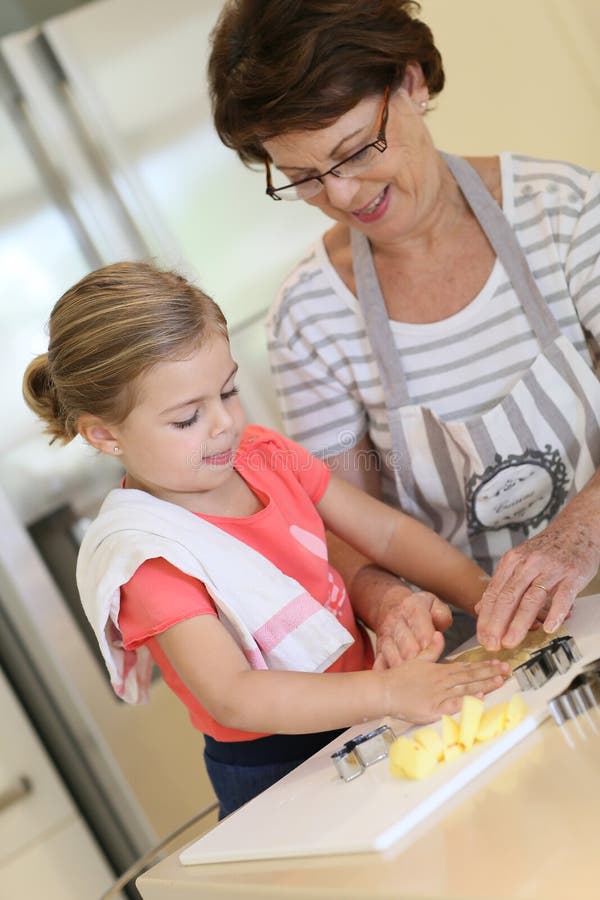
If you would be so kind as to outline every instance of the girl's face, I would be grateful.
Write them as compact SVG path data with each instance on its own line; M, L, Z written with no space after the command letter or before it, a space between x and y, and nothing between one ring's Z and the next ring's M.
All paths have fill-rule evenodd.
M137 403L122 424L109 428L127 472L126 485L146 491L158 497L183 505L194 506L192 495L209 492L214 495L231 479L235 453L238 447L244 426L244 415L235 384L237 366L231 356L229 343L222 335L216 334L186 359L161 363L140 377L137 386Z
M345 178L327 175L320 193L306 202L321 209L328 217L365 233L372 239L384 243L417 234L421 226L425 224L435 202L439 185L437 156L428 131L423 122L423 103L427 101L428 93L420 67L408 67L404 84L390 95L386 130L387 148L368 170L355 177ZM381 95L366 98L329 126L320 130L285 134L265 141L264 146L278 171L272 173L275 187L323 172L375 139L382 101Z

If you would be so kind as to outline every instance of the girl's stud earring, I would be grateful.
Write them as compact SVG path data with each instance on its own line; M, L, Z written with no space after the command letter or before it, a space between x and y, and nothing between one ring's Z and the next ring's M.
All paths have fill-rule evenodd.
M119 447L118 446L114 446L113 448L113 452L116 454L118 454L121 452Z

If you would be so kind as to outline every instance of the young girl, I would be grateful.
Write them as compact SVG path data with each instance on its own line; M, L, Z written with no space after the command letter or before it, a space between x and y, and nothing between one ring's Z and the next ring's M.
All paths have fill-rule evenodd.
M49 350L32 361L23 380L26 402L43 419L52 438L67 442L78 435L102 453L119 456L126 471L121 488L110 493L81 545L77 574L82 603L95 630L116 692L131 703L145 699L153 660L188 710L193 724L205 735L207 767L224 816L271 784L350 726L388 715L425 723L458 709L462 695L487 692L501 685L509 667L498 662L437 664L444 642L439 631L419 657L393 668L373 669L373 650L363 626L356 621L341 578L327 562L325 527L379 564L451 601L476 605L485 584L479 568L427 528L333 476L325 464L279 434L259 426L245 427L224 316L211 299L179 276L141 263L120 263L93 272L64 294L51 313Z

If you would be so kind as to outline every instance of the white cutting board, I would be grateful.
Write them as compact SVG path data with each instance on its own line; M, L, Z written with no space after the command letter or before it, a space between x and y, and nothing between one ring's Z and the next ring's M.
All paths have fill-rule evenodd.
M226 819L183 851L178 859L185 865L220 862L386 850L534 729L550 714L546 702L564 689L584 664L600 656L600 594L580 599L564 628L575 637L583 658L568 673L554 676L543 688L523 692L530 713L518 726L489 742L478 745L453 761L441 763L429 777L421 781L410 781L391 776L386 759L368 767L362 775L349 782L340 780L329 756L354 734L366 732L381 723L374 722L350 729L283 779ZM510 678L501 688L486 697L486 707L505 700L518 690L516 679ZM461 650L477 644L472 639Z

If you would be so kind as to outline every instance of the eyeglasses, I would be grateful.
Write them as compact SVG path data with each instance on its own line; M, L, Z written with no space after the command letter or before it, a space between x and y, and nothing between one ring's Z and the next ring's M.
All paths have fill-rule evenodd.
M323 188L324 184L323 180L325 176L330 175L341 178L347 178L356 177L370 168L387 148L387 142L385 134L388 117L389 96L390 90L389 84L385 89L378 124L378 131L376 139L363 147L325 172L276 188L272 184L271 168L268 158L265 162L267 187L265 192L274 200L306 200L317 195Z

